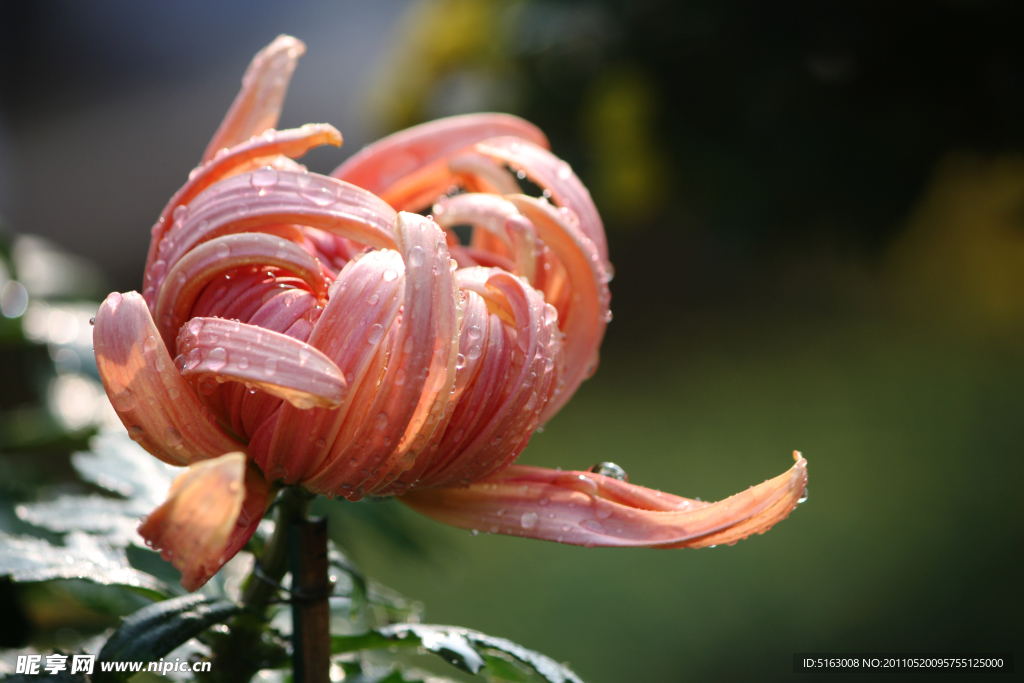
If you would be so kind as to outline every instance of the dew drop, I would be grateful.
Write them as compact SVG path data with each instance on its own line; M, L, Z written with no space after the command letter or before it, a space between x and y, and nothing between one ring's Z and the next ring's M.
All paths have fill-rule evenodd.
M532 529L537 525L539 518L538 513L532 512L526 512L521 515L520 522L523 529Z
M206 370L212 372L216 372L222 369L227 365L228 359L227 351L223 348L219 347L215 347L206 355Z
M367 304L371 306L376 305L379 301L380 298L378 294L374 293L367 300Z
M237 367L241 370L246 370L250 366L250 362L248 358L243 355L237 362Z
M164 440L171 448L177 448L182 445L183 438L180 432L174 426L169 426L165 431L164 436Z
M481 345L477 344L471 346L467 351L466 357L471 360L475 360L479 358L482 352Z
M395 269L391 268L387 268L384 272L382 276L383 280L389 282L393 281L398 278L398 273Z
M381 412L376 415L374 422L374 426L376 430L382 431L387 427L388 423L388 417L385 412Z
M408 261L411 266L416 267L421 266L424 261L424 251L421 246L417 245L411 248L408 257Z
M384 332L384 327L380 324L374 324L369 329L366 338L368 344L377 344L383 338Z
M252 174L250 178L251 185L262 193L276 185L279 179L277 171L273 168L268 166L255 170Z
M264 367L263 371L266 376L272 376L276 373L277 369L277 360L274 358L267 358L264 363Z
M809 492L807 488L805 488L803 493L802 495L797 501L798 504L801 504L807 501L809 496Z
M461 353L457 355L456 370L460 370L464 368L466 364L466 356Z
M482 335L480 328L476 326L472 326L467 329L467 337L471 340L475 340L479 339Z
M579 523L580 526L588 530L598 533L604 533L605 529L601 523L596 520L588 519L589 520L584 520Z
M131 439L135 441L139 441L144 437L145 433L144 429L140 426L137 425L133 425L128 428L128 432Z
M324 438L320 438L318 439L317 439L314 445L316 449L320 450L322 449L326 446L326 442Z
M157 348L158 344L156 337L151 335L146 338L143 344L145 351L153 351Z
M224 243L221 243L216 246L215 251L218 258L223 259L227 258L230 254L230 248L228 244Z
M588 471L615 479L622 482L628 482L628 476L624 468L612 462L601 462L590 467Z

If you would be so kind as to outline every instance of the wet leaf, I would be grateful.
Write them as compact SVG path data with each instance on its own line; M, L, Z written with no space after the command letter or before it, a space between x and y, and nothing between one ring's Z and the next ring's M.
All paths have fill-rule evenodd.
M494 678L516 682L530 680L529 675L519 665L524 665L549 683L582 683L582 679L566 667L543 655L505 639L493 637L471 630L457 627L415 624L395 624L361 634L332 637L332 652L336 654L371 649L379 649L393 647L422 647L460 668L474 674L485 673Z
M37 582L58 579L81 579L104 585L124 586L158 599L173 594L166 585L153 577L130 567L124 550L110 545L100 538L76 531L67 535L62 546L54 545L42 539L28 536L17 536L0 533L0 544L5 550L0 556L0 575L9 575L14 582Z
M148 606L129 616L107 641L98 656L99 662L120 661L156 661L182 644L213 625L221 623L241 611L240 606L233 602L195 594L189 594ZM94 681L119 681L127 678L127 672L96 673ZM102 672L101 667L97 666L97 671Z
M90 442L90 451L72 454L72 463L83 479L140 504L146 503L148 511L163 502L173 478L181 470L160 462L122 432L98 434Z

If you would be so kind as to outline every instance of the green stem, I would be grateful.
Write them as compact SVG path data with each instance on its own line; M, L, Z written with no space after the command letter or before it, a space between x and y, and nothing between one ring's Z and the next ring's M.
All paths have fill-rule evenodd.
M228 633L212 638L213 668L204 677L208 683L247 683L261 669L280 665L284 653L279 642L275 642L266 628L269 607L279 592L275 584L279 584L288 570L288 536L292 524L306 519L310 505L315 496L298 487L287 487L279 496L276 502L274 530L257 562L257 566L247 579L243 590L242 604L245 609L228 624Z

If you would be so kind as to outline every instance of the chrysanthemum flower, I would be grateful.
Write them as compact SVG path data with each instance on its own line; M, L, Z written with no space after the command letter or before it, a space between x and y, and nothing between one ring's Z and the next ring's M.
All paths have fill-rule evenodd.
M164 462L190 467L173 485L168 500L139 527L143 536L175 563L188 590L202 585L252 536L276 486L296 484L316 493L349 498L393 495L428 516L461 527L590 546L696 547L735 542L786 517L805 490L806 463L802 458L785 474L716 504L690 500L629 484L615 472L568 472L513 465L536 428L551 418L596 368L599 347L610 316L608 282L612 276L602 224L588 192L569 166L549 152L546 137L528 122L503 114L477 114L441 120L398 133L362 150L329 176L314 174L292 160L318 144L341 145L341 135L326 123L275 131L287 84L304 45L283 35L254 57L239 95L196 168L154 225L142 293L111 294L99 309L93 334L99 370L111 401L132 438ZM516 178L527 178L544 191L542 199L523 195ZM463 246L452 228L471 224L472 240Z

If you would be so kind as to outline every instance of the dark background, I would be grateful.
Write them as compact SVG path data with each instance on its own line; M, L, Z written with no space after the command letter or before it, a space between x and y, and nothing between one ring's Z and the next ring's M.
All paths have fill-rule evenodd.
M113 289L138 289L151 225L166 200L186 178L233 98L249 58L278 33L292 33L309 45L291 87L281 127L326 120L343 131L345 147L311 153L303 162L323 173L378 136L433 117L476 110L510 110L538 124L591 190L606 222L616 277L601 370L523 454L526 463L580 469L608 459L624 465L634 483L714 500L784 471L795 447L810 461L810 500L770 533L727 548L693 551L590 550L456 531L405 515L422 534L422 554L404 554L370 533L358 534L353 549L370 574L427 604L427 619L505 636L570 663L589 681L790 679L792 652L923 651L1013 651L1021 643L1020 502L1024 360L1024 5L1012 2L805 3L687 2L324 2L82 2L47 0L0 4L0 212L6 231L39 234L100 265Z

